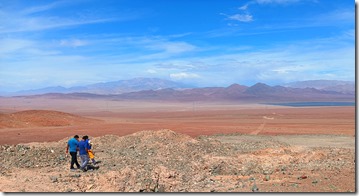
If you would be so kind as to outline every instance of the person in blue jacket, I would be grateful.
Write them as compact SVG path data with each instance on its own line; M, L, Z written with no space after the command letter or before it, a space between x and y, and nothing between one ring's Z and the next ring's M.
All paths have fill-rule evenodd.
M66 155L69 151L71 156L71 160L70 169L75 171L74 164L76 164L78 170L80 167L80 166L77 160L77 153L78 149L79 137L80 136L76 135L74 137L68 140L66 151Z
M78 143L79 153L81 160L81 167L80 169L85 172L86 170L87 172L87 165L89 161L88 151L89 149L89 145L87 141L86 141L88 138L88 136L83 136L81 141Z

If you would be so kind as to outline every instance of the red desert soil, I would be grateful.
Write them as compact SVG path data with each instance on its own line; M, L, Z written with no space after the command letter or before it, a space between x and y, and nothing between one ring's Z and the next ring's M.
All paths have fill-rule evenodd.
M108 111L104 111L103 108L96 108L87 106L90 110L82 110L74 108L76 115L53 111L27 111L11 114L1 114L0 119L0 134L7 136L0 138L0 144L13 144L33 142L52 141L57 141L65 137L77 134L82 135L102 136L108 134L122 136L144 130L149 130L168 129L195 137L201 135L239 133L256 135L307 134L330 134L355 136L355 107L318 107L298 108L256 105L251 106L235 105L220 105L216 106L206 105L196 108L175 105L166 107L161 107L147 103L141 108L137 105L120 105L118 110L115 106ZM66 112L71 111L68 108Z
M93 123L100 121L98 120L86 118L80 116L62 112L57 111L43 110L25 110L27 111L22 111L9 114L0 114L0 128L18 128L41 127L65 126L92 124Z

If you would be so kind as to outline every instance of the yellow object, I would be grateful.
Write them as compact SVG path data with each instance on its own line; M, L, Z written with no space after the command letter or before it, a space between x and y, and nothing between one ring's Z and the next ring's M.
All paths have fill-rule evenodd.
M94 157L94 153L90 150L89 149L88 154L90 159L93 159Z

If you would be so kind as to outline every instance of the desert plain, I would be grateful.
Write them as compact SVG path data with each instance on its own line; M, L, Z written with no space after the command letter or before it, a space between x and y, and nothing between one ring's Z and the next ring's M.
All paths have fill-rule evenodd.
M63 99L36 97L1 97L0 102L0 160L0 191L5 192L352 192L356 192L355 171L355 106L294 107L269 105L258 103L217 102L123 101L92 99ZM66 141L75 135L89 135L93 140L96 159L101 160L99 170L85 172L69 170L70 157L65 153Z

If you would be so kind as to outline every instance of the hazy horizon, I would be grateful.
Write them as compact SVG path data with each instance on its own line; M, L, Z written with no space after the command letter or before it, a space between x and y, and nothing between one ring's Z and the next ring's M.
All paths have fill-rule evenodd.
M303 80L330 80L355 81L355 28L355 2L350 1L290 0L206 1L131 1L127 0L111 1L85 0L73 2L68 0L56 1L18 1L1 1L0 24L0 92L11 92L55 86L71 87L111 81L126 80L139 77L164 79L200 87L211 86L228 86L234 83L250 86L258 82L274 85Z
M0 91L0 93L13 93L23 91L27 91L43 89L56 87L69 89L72 88L80 87L85 86L99 84L103 83L107 83L123 81L129 81L139 79L157 79L171 82L175 82L183 85L188 87L184 87L186 88L196 88L215 87L228 87L235 84L242 85L250 87L262 82L256 82L252 84L243 84L234 82L234 83L227 85L223 85L203 86L190 86L190 84L183 83L165 79L157 78L151 78L140 77L136 78L132 78L127 80L120 80L103 82L93 83L80 85L68 86L63 86L59 85L53 86L46 86L34 89L26 89L15 91ZM335 80L328 80L322 79L324 80L310 80L294 81L289 83L303 82L307 82L312 81L312 82L317 81L333 81L346 82L355 83L355 81ZM290 83L271 84L263 83L270 86L275 86L277 85L282 86Z
M51 86L44 86L37 88L33 88L9 91L0 91L0 93L13 93L21 91L25 91L42 89L54 87L58 87L69 88L78 87L96 84L114 82L121 81L123 80L119 80L115 80L117 81L98 82L94 83L82 84L70 86L55 85ZM249 87L254 85L258 83L262 83L264 82L257 82L249 84L243 84L236 82L232 83L228 85L219 85L205 86L207 85L199 86L190 86L190 84L179 82L177 82L184 85L188 85L188 88L196 88L215 87L226 87L236 84L247 86ZM277 85L281 86L287 83L280 83L272 84L264 83L265 84L271 86L277 86ZM330 80L332 81L351 82L355 83L355 81L343 80ZM136 78L131 78L133 79L124 80L123 81L129 81L127 80L138 79ZM168 79L155 78L157 79L166 80ZM299 81L291 81L294 82L303 82L298 80ZM171 80L167 80L170 81L174 82L176 81ZM145 78L143 77L138 77L141 78Z

